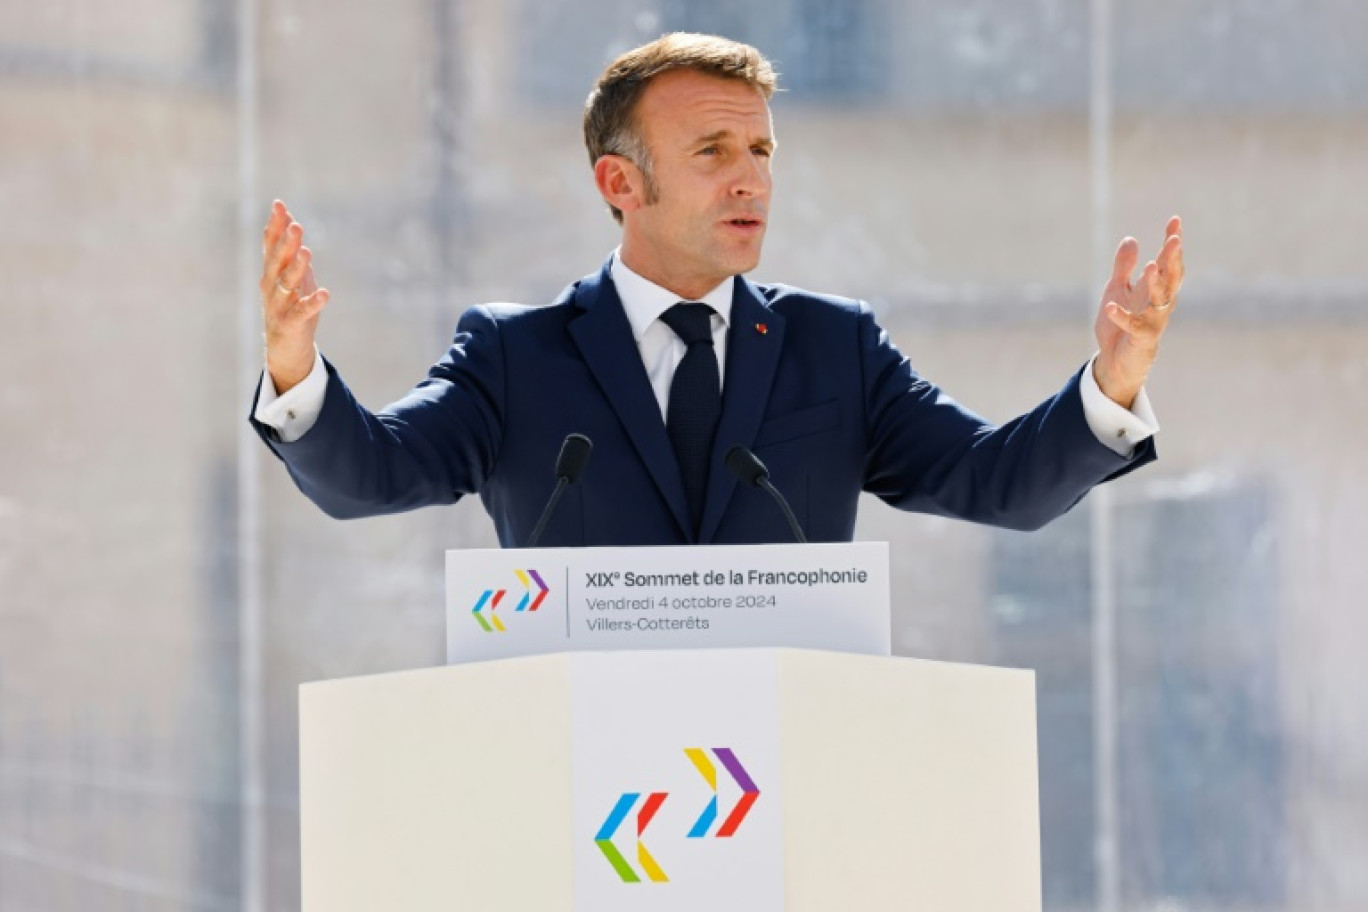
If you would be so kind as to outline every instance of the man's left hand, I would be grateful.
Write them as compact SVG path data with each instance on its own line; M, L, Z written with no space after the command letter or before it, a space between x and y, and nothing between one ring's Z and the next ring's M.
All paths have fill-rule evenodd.
M1163 245L1157 257L1146 264L1138 280L1132 283L1131 279L1138 261L1139 243L1134 237L1124 238L1117 251L1111 277L1103 292L1101 305L1095 324L1099 353L1094 363L1094 376L1104 394L1125 408L1131 407L1157 357L1159 342L1171 316L1184 273L1181 238L1181 220L1175 216L1169 220Z

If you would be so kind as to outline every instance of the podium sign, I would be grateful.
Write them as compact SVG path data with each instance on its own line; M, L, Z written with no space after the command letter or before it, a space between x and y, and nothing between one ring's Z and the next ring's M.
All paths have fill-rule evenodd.
M839 544L468 550L446 552L447 656L448 664L559 652L742 647L796 647L885 656L891 653L888 543Z

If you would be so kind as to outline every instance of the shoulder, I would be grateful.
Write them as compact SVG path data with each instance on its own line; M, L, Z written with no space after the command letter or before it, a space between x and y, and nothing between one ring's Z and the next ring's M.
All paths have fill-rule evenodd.
M780 283L749 283L767 307L787 317L826 317L836 319L856 319L870 314L871 310L866 302L853 298L808 290Z
M491 302L471 306L461 315L458 325L458 332L528 332L563 325L572 318L575 309L574 300L578 282L568 287L548 304L534 305L506 302Z
M838 349L848 343L863 357L882 357L889 354L900 357L888 334L879 323L869 303L857 298L811 291L784 284L761 284L750 286L765 308L783 318L786 339L801 347L805 345L827 350Z

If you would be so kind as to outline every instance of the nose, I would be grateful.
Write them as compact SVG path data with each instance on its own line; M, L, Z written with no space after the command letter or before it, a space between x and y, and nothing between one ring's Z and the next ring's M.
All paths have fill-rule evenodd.
M772 178L768 168L768 160L754 155L743 156L743 163L732 183L730 195L740 198L766 197L770 190Z

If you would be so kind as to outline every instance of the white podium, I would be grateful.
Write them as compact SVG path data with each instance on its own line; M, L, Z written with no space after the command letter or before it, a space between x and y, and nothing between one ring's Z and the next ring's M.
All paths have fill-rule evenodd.
M623 910L953 910L957 912L1036 912L1041 906L1034 683L1031 671L787 649L729 649L643 652L587 652L501 660L304 685L300 691L302 878L304 912Z

